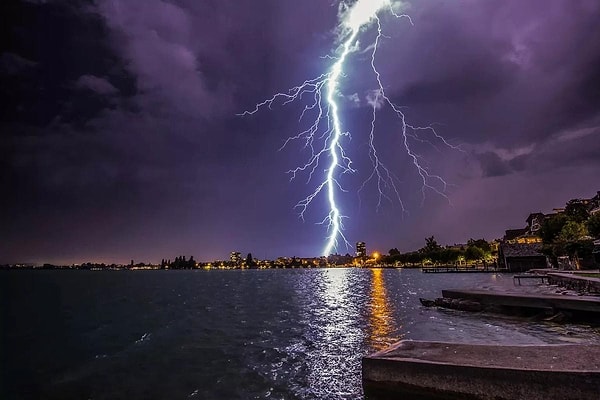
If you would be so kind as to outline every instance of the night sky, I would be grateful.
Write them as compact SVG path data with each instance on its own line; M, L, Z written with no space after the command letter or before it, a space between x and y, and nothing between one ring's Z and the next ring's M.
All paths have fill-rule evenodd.
M326 72L333 61L323 55L335 55L339 5L335 0L157 0L37 1L1 2L0 90L4 105L0 108L0 175L2 190L0 209L0 262L155 262L180 255L193 255L198 260L224 259L233 249L260 258L321 255L327 232L319 223L327 213L326 197L316 198L302 222L293 206L315 189L320 177L307 184L307 175L292 181L286 171L304 163L308 154L298 142L278 151L286 138L307 127L297 121L304 104L278 105L243 118L237 115L272 95ZM415 24L381 14L385 34L376 60L388 95L415 125L435 124L437 132L464 151L413 141L425 166L448 181L447 198L427 189L424 197L418 174L402 149L397 118L382 111L375 138L382 160L397 177L405 211L397 201L385 201L377 208L376 188L372 183L359 193L360 185L372 171L367 148L371 109L365 97L375 87L366 50L374 38L373 29L364 31L360 49L351 55L339 96L344 127L353 137L345 145L357 171L339 178L346 192L338 194L349 242L366 241L369 250L387 251L394 246L405 252L424 246L424 237L434 235L440 244L462 243L471 238L501 238L505 229L523 227L529 212L549 212L572 198L592 197L600 187L600 1L596 0L412 0L403 8ZM339 253L354 252L341 246Z

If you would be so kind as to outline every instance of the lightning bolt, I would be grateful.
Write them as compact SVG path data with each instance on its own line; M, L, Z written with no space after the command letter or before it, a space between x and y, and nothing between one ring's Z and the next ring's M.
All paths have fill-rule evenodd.
M280 149L285 148L291 141L300 141L304 143L304 148L310 150L310 155L306 163L288 171L291 181L303 172L308 175L307 183L311 181L315 172L324 159L328 162L325 172L325 177L310 194L296 204L301 220L309 206L318 195L325 191L330 211L320 223L326 225L328 233L323 255L327 256L337 249L341 241L350 249L350 244L343 233L343 220L345 216L341 213L336 196L337 191L345 191L337 180L342 174L355 172L351 160L346 154L342 145L342 138L350 138L350 133L343 130L339 113L340 107L337 100L340 95L340 79L345 76L344 67L349 56L360 48L358 37L367 28L372 25L377 26L377 34L374 42L371 46L371 66L378 87L367 96L367 101L373 107L369 143L369 155L373 168L371 173L359 189L359 193L372 181L376 181L379 198L376 208L380 207L383 199L392 200L387 192L392 191L405 212L397 184L398 178L382 163L375 146L375 136L377 111L384 106L389 106L400 121L400 133L405 151L415 168L422 182L423 199L427 189L431 190L447 198L445 193L447 185L443 178L438 175L430 173L420 160L420 156L411 148L410 139L428 143L435 147L431 140L419 134L426 133L434 139L451 148L460 150L459 146L453 146L435 131L432 126L416 127L408 123L402 110L390 100L385 91L380 74L376 66L376 55L381 41L384 36L379 13L386 10L395 18L406 18L412 25L412 21L408 15L395 13L395 9L403 5L399 0L358 0L349 6L342 1L341 6L340 44L335 57L329 56L323 57L335 61L327 72L315 78L307 80L285 92L276 93L270 98L255 105L254 109L238 114L242 116L254 114L264 107L271 109L274 104L284 105L307 97L311 100L304 106L299 118L299 123L310 113L314 114L314 118L308 128L286 139Z

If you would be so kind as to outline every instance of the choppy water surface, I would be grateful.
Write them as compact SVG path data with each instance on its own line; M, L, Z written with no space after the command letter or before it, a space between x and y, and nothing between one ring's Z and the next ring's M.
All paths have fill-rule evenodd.
M418 297L436 298L443 288L485 287L512 283L512 277L498 274L424 274L416 270L342 269L299 269L295 270L211 271L136 271L132 272L52 271L11 271L0 274L2 347L0 352L1 398L110 399L362 399L360 360L362 356L403 338L442 341L519 344L600 342L598 330L579 325L561 325L422 308Z

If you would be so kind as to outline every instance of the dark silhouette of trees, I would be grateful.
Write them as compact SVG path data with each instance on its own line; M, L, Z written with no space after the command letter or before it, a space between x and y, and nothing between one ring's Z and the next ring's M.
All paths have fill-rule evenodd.
M249 268L256 268L257 266L257 264L255 263L251 253L248 253L246 259L246 266Z
M560 233L563 227L566 223L568 219L566 214L557 214L547 218L542 222L541 227L539 233L542 239L543 243L552 243L557 237Z
M480 249L485 253L491 253L492 249L490 243L488 242L484 239L477 239L477 240L470 238L467 243L468 248L471 247L475 247Z
M432 236L428 238L425 238L426 244L422 251L425 253L430 253L438 251L442 248L441 247L437 242L434 237L435 236Z
M484 259L485 255L485 254L484 250L479 247L475 246L468 246L465 252L465 259L469 261L478 261Z
M382 256L381 260L382 264L394 264L401 261L401 255L400 251L396 248L393 248L389 250L388 255Z
M424 247L419 250L419 254L420 252L422 256L421 262L427 259L434 263L439 263L442 258L441 254L442 248L437 242L433 236L424 239L426 243Z
M600 237L600 212L597 212L588 219L587 223L587 227L589 235L595 238L596 238Z
M580 223L585 221L589 218L589 214L587 205L583 203L581 199L573 199L568 201L565 208L565 214L569 220Z
M564 213L556 214L545 219L542 224L540 231L540 235L544 244L543 249L543 253L549 256L554 264L558 265L558 257L567 256L578 265L580 259L584 259L584 264L589 263L589 259L593 259L593 242L588 235L595 237L599 234L600 217L590 216L588 209L588 205L581 200L577 199L571 199L566 205Z
M185 256L177 256L173 262L169 260L165 265L169 267L169 269L192 269L196 267L196 262L193 257L192 255L188 261Z
M416 252L404 254L398 256L400 262L406 264L406 263L413 264L427 262L431 262L434 264L457 264L462 257L467 260L474 262L484 260L490 256L492 252L492 245L484 239L470 239L467 244L467 248L443 247L436 242L434 235L425 239L425 246Z
M397 256L401 254L399 250L397 248L393 248L389 250L389 255L392 256Z
M459 259L462 253L459 249L453 249L449 248L451 249L443 249L440 253L440 262L446 264L455 264Z

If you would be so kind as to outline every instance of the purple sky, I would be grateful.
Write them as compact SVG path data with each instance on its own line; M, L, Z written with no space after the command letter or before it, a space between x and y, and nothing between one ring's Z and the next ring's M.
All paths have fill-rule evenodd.
M202 260L226 258L232 249L261 258L321 255L327 232L319 223L327 212L326 197L317 197L302 223L293 206L313 190L318 180L306 184L306 176L291 182L286 171L306 161L299 142L277 151L287 137L304 128L297 123L303 104L277 106L246 118L235 115L274 94L325 72L332 61L321 56L334 53L339 4L328 0L172 0L27 1L1 5L3 43L0 49L0 90L5 104L0 111L0 177L3 189L0 204L0 262L127 262L131 259L153 262L183 254ZM414 143L426 166L449 181L446 198L427 190L423 199L419 178L402 149L396 120L382 112L375 139L384 161L402 182L399 190L407 212L396 202L386 202L377 210L374 185L357 194L361 182L372 172L367 155L370 111L365 95L375 87L367 53L353 53L341 86L344 95L358 94L358 104L340 95L344 128L353 134L347 145L358 172L340 179L347 191L338 195L349 242L366 241L369 250L412 250L423 246L425 236L434 235L441 244L461 243L471 238L500 238L505 229L522 227L529 212L548 212L573 198L594 196L600 185L600 4L597 0L412 0L405 9L415 24L383 16L385 35L376 60L389 97L403 109L409 121L417 125L435 124L437 131L466 152ZM363 51L375 36L368 30L361 44Z

